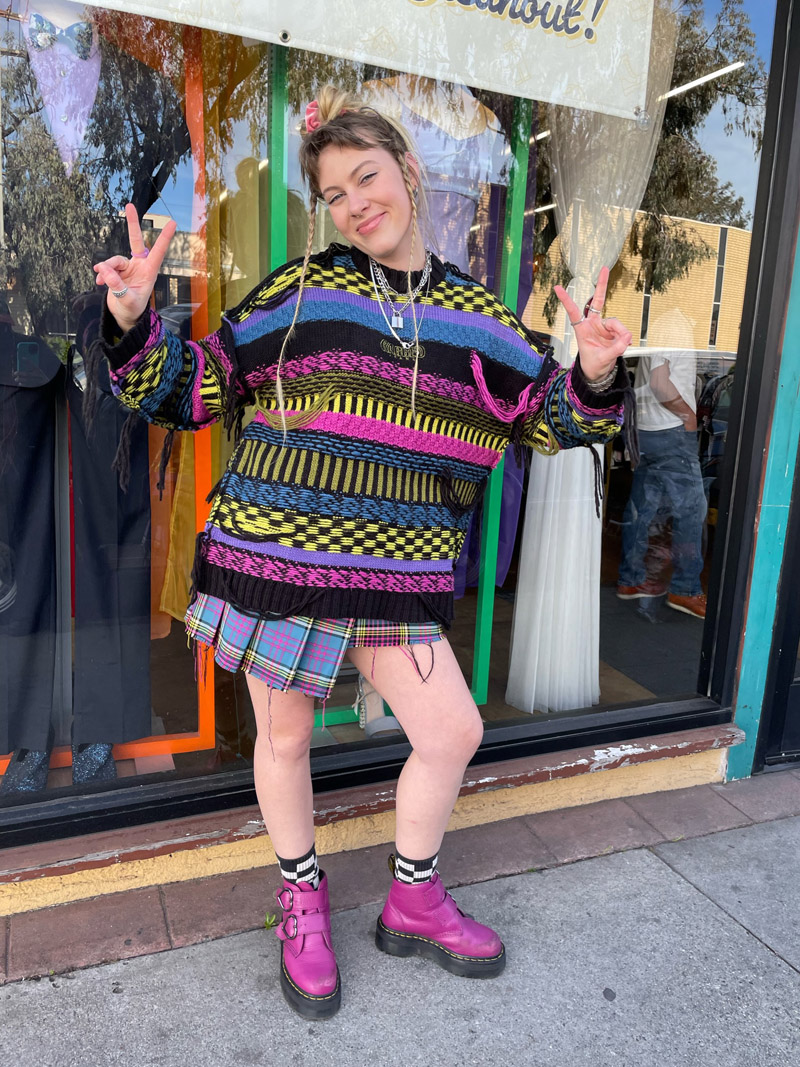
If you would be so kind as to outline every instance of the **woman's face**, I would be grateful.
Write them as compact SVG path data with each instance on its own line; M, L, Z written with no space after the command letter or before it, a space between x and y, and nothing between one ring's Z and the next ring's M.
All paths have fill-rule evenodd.
M329 146L320 153L318 175L320 189L334 223L344 238L385 266L401 270L408 270L412 241L412 207L400 166L388 151L378 147L363 149ZM418 237L414 249L415 260L411 269L418 269L424 264L424 250ZM409 167L412 183L417 183L411 161Z

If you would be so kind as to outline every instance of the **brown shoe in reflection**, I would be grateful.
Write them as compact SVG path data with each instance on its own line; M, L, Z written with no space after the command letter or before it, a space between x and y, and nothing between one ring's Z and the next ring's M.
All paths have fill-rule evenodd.
M705 595L685 596L673 593L669 593L667 600L667 605L672 608L695 617L704 619L706 614L706 607L707 599Z
M618 585L616 592L617 598L625 600L662 596L666 591L665 586L655 581L649 579L636 586L630 586Z

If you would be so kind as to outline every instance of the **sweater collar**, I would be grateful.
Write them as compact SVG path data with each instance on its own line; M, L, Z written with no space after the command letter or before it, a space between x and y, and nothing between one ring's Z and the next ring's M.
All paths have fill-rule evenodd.
M387 267L381 264L381 268L390 287L400 294L406 292L408 284L407 272ZM362 251L354 246L350 246L349 250L354 264L357 270L368 279L372 279L369 264L369 257ZM431 278L429 288L432 289L440 283L446 276L446 271L442 263L433 253L431 259ZM422 276L423 270L411 271L411 283L412 289L418 284Z

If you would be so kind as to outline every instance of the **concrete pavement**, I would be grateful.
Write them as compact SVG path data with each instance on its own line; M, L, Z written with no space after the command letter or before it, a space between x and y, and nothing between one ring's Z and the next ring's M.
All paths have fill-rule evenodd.
M0 1043L6 1063L19 1067L49 1064L140 1067L334 1064L338 1067L493 1064L506 1058L533 1067L700 1067L774 1067L800 1063L800 815L757 823L677 842L666 842L462 887L454 893L461 907L499 929L507 945L508 965L500 979L482 982L457 979L423 960L396 960L378 953L372 941L377 908L373 903L334 914L333 931L343 979L343 1008L333 1020L311 1024L290 1013L278 989L278 939L260 930L49 978L12 983L0 988Z

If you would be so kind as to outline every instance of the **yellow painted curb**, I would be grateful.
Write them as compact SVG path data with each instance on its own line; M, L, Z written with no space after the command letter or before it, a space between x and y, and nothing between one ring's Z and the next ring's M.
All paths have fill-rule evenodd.
M604 800L724 781L727 749L715 749L699 753L645 762L543 782L496 789L460 797L448 826L451 830L492 823L528 814L584 805ZM109 866L0 885L0 916L9 916L99 896L268 866L278 861L267 835L224 844L210 845L160 856L115 863ZM394 841L394 811L389 811L317 826L316 840L318 852L323 856Z

